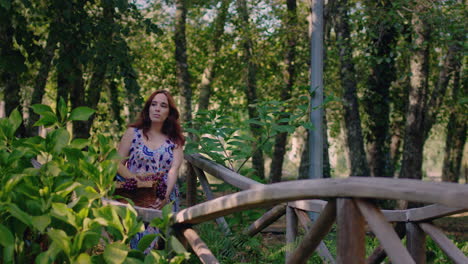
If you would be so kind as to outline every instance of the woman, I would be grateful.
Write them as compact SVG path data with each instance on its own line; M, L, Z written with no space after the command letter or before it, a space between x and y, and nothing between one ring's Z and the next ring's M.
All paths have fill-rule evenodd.
M168 91L164 90L158 90L151 94L151 95L145 103L144 107L135 123L129 125L119 144L118 151L121 156L126 158L119 164L118 173L128 181L132 179L139 181L150 181L155 179L155 177L161 177L163 182L159 181L158 184L166 184L165 193L156 197L155 202L150 206L156 209L160 209L169 202L173 202L173 210L177 212L179 208L178 193L178 189L176 183L179 169L183 159L183 146L185 141L179 121L179 113L172 97ZM131 242L132 248L136 248L137 243L144 235L157 232L157 230L151 227L147 227L146 231L138 234Z

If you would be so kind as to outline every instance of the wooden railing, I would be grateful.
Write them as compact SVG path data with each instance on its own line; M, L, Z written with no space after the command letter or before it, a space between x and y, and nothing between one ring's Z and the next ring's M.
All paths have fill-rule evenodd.
M295 241L299 224L307 231L297 248L286 253L286 263L305 263L315 250L323 258L330 263L378 263L388 256L393 263L425 263L425 238L428 234L455 263L468 263L468 259L445 235L442 230L432 224L432 220L457 213L468 211L468 185L428 182L414 180L361 177L353 177L342 179L326 179L293 181L264 185L234 172L198 154L184 156L188 162L190 174L187 179L187 208L175 213L172 220L174 229L190 246L203 263L218 263L216 258L191 226L215 219L226 233L231 232L223 216L249 209L268 206L273 208L241 232L253 236L286 213L286 244ZM405 210L381 210L373 204L373 199L387 199L432 204L424 207ZM215 199L210 188L205 172L241 190ZM337 255L335 260L322 241L331 229L335 222L337 227ZM380 240L380 246L376 248L373 254L366 258L365 249L366 223L370 231ZM152 209L136 208L146 222L155 217L160 217L160 211ZM208 201L196 205L196 182L198 178ZM306 211L319 213L317 219L312 222ZM401 240L406 234L406 248ZM397 223L395 228L391 223Z

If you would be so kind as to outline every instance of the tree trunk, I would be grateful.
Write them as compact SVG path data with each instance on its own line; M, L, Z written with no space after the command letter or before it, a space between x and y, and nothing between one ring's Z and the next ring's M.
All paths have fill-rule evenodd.
M400 178L422 179L422 170L424 135L424 113L425 109L428 85L429 61L429 35L430 29L428 23L423 19L424 5L416 5L417 11L413 14L412 23L414 33L412 42L414 49L412 52L410 66L411 71L409 97L406 119L404 143L403 150L402 167L400 173Z
M40 62L40 67L35 80L34 89L32 94L31 105L37 104L41 104L45 92L45 88L47 81L51 68L52 59L54 58L55 52L57 48L58 38L55 31L56 23L52 23L50 27L51 27L46 44L45 48L44 48ZM38 121L39 117L40 116L31 111L30 110L27 131L27 135L31 137L39 134L38 128L33 127L34 123Z
M124 126L124 121L121 115L121 109L123 109L119 99L117 83L113 80L110 80L108 92L111 104L110 108L111 110L111 115L112 119L117 121L118 127L117 131L120 131Z
M463 112L463 106L458 103L459 98L468 94L468 78L464 77L464 82L463 89L460 93L460 65L455 69L452 96L452 101L455 105L455 107L451 108L451 112L449 118L446 131L447 135L446 138L445 153L442 174L442 181L453 182L457 183L460 177L464 146L465 146L467 131L467 122L465 117L466 109Z
M284 59L285 69L283 69L283 76L284 86L280 94L281 101L285 101L291 98L292 89L296 79L295 66L295 61L297 37L298 33L296 29L298 20L297 13L297 7L296 0L286 0L287 12L285 20L286 44L286 54ZM288 133L284 132L276 135L272 160L271 165L269 181L272 183L281 181L284 157L286 150L286 145ZM287 114L282 117L287 118Z
M352 50L350 42L350 35L347 12L349 9L347 0L339 0L337 10L338 10L337 21L335 28L337 35L337 40L340 47L340 64L341 62L340 76L343 89L344 89L343 102L345 128L345 137L346 143L349 149L349 156L351 168L350 172L350 176L369 176L369 169L366 160L366 155L364 149L364 145L363 141L356 88L355 69L352 60Z
M97 49L99 50L93 63L94 67L94 71L91 77L89 85L87 89L86 101L86 105L91 108L96 110L101 96L102 87L103 87L107 71L108 65L111 61L112 57L109 53L105 46L112 43L114 34L113 29L115 26L114 19L113 19L115 10L113 9L116 7L108 2L102 2L103 14L103 21L102 28L103 28L98 36ZM89 138L91 128L95 118L95 113L84 124L86 132L85 138Z
M368 162L371 176L391 177L388 170L389 166L389 118L390 87L396 76L395 60L393 55L397 52L392 52L395 48L397 33L394 24L394 16L387 17L393 7L391 1L386 0L384 1L367 1L367 12L369 13L370 27L368 34L370 35L371 41L369 50L370 54L369 58L370 62L370 74L367 81L367 88L364 93L363 102L363 106L368 116L367 123L368 131L365 135L367 143Z
M215 77L218 54L222 44L222 37L224 33L224 28L226 20L230 0L222 0L221 5L216 18L213 24L214 29L213 40L213 44L210 48L210 58L204 70L202 75L201 82L198 87L200 93L198 106L198 110L204 110L208 109L211 95L212 91L212 82Z
M175 34L174 38L175 46L176 73L182 101L182 119L187 125L192 119L192 108L191 103L192 97L192 93L190 81L190 74L188 70L187 54L186 33L186 27L187 5L188 4L187 0L176 0L175 27Z
M240 24L241 38L243 51L244 53L243 60L247 65L247 76L246 80L245 91L247 99L249 119L254 119L258 118L257 110L253 104L257 103L256 85L256 78L257 66L253 57L253 39L249 33L251 26L249 20L249 15L246 0L237 0L237 9L240 19ZM253 168L259 178L264 179L265 177L263 152L255 142L253 148L257 150L253 153L252 160ZM261 132L261 127L256 124L250 124L250 129L253 135L257 137Z
M463 48L460 43L462 43L464 39L464 36L462 36L457 32L459 34L454 34L455 42L451 45L449 47L441 69L439 75L436 87L431 95L430 101L426 106L424 124L424 140L426 140L429 134L429 132L435 122L440 109L445 97L449 82L454 72L458 71L461 66L460 64L463 59L461 54Z
M9 116L14 109L18 108L19 112L22 113L19 78L21 73L26 69L24 63L25 59L21 53L14 46L14 34L15 30L12 24L12 18L10 15L11 10L6 10L0 5L0 55L2 59L2 64L0 70L0 81L5 90L3 90L5 105L5 116ZM24 133L24 126L16 134L23 135Z

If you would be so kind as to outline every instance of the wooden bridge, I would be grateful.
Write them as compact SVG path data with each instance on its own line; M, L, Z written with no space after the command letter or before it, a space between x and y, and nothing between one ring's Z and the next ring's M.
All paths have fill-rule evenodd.
M184 156L188 162L190 174L187 180L187 208L173 215L172 226L177 234L188 244L203 263L220 263L191 226L205 222L214 220L228 233L229 227L223 217L232 213L259 207L272 206L272 208L243 232L251 236L255 235L286 213L286 243L293 243L297 237L298 223L307 231L297 248L287 251L285 263L305 263L315 250L328 263L380 263L387 255L393 263L426 263L426 253L425 238L428 234L448 257L456 263L468 263L468 258L445 236L444 232L430 222L435 219L450 215L468 211L468 185L449 183L427 182L415 180L360 177L353 177L342 179L325 179L292 181L265 185L238 174L197 154ZM431 204L423 207L405 210L381 210L373 204L372 199L386 199ZM214 199L205 172L241 190L241 191ZM335 260L322 241L331 229L335 221L337 226L337 237L336 241L337 255ZM379 239L380 245L366 259L365 250L366 223L371 232ZM137 212L146 223L157 217L161 217L161 211L147 208L136 207ZM208 201L196 205L196 183L198 178ZM312 222L306 212L315 212L319 214L316 220ZM401 240L406 234L406 248ZM112 201L113 205L120 203ZM397 223L396 228L391 223Z

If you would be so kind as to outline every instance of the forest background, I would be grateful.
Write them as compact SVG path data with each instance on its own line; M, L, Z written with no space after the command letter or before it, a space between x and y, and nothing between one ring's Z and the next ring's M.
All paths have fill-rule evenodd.
M1 116L8 116L16 107L25 121L18 131L19 136L44 135L46 130L34 125L40 118L28 107L41 102L58 108L60 97L71 107L86 106L98 110L89 121L74 121L70 128L75 138L86 138L98 134L106 135L118 142L125 126L135 118L146 97L155 89L167 89L176 96L186 131L192 133L189 148L212 155L227 166L239 168L252 152L252 158L242 172L258 179L272 182L300 177L307 178L307 124L296 122L307 119L307 98L314 95L310 91L310 2L291 0L225 0L215 1L185 0L136 2L123 0L0 0L0 68ZM386 0L376 1L330 0L325 3L324 46L325 139L324 176L379 176L466 182L468 166L465 147L467 122L466 27L466 7L464 1L400 0Z

